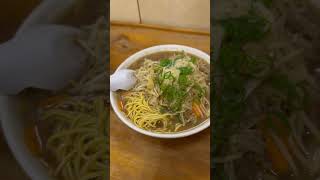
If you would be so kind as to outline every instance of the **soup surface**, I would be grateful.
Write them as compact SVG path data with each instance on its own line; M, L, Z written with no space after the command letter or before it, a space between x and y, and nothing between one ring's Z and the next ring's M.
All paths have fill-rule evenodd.
M119 105L122 110L135 125L145 130L162 133L172 133L185 130L196 126L209 118L210 110L210 104L209 100L210 96L209 87L209 65L203 60L199 58L183 52L160 52L142 58L129 67L135 70L135 75L137 79L136 85L128 91L119 91Z

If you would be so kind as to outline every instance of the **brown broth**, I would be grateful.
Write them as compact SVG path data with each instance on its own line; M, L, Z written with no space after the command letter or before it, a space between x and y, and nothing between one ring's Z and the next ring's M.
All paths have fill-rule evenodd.
M42 159L51 166L55 164L55 162L52 157L50 153L46 148L47 140L52 133L52 131L54 124L47 121L41 120L39 116L39 110L45 106L51 101L52 97L57 97L51 92L32 88L28 88L19 94L20 98L25 99L28 103L28 112L26 116L27 120L32 123L26 127L24 132L25 136L25 143L27 147L31 154Z

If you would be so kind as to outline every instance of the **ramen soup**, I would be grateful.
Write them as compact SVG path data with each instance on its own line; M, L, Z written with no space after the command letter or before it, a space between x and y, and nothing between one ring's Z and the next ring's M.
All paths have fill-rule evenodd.
M119 91L118 96L119 107L135 125L145 130L161 133L172 133L185 130L194 127L208 119L210 114L209 89L209 66L207 62L199 58L183 52L162 52L146 56L140 59L128 68L134 69L137 82L135 86L128 91Z
M106 20L102 17L94 24L83 28L83 33L76 40L81 47L88 53L86 68L79 79L73 82L66 88L58 92L49 92L41 90L29 89L21 93L21 96L31 98L34 103L34 108L38 110L30 115L34 122L31 127L26 129L26 143L32 153L39 157L47 168L52 176L58 179L69 180L81 179L86 180L102 180L108 178L108 169L107 165L109 152L108 143L108 99L106 82L108 82L107 59L107 43L106 41L108 33Z

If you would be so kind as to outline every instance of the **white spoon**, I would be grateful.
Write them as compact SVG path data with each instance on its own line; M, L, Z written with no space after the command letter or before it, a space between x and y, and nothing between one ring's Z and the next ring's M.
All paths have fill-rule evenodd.
M137 80L134 74L135 71L134 70L126 69L122 69L115 72L115 73L110 76L110 90L112 91L116 91L121 89L122 90L128 90L132 88L136 83Z
M75 43L76 36L78 36L80 32L78 29L70 27L58 25L40 25L27 29L23 32L4 44L0 45L0 94L16 94L25 88L32 87L50 90L57 90L64 87L72 80L78 77L81 70L84 66L84 62L86 57L84 50Z

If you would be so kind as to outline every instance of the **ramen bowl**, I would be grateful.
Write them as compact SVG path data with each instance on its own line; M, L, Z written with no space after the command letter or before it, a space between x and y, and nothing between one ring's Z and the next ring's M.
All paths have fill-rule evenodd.
M192 135L197 133L205 129L210 126L210 117L194 127L185 130L172 133L161 133L145 130L136 126L125 114L119 107L117 99L118 98L116 92L110 91L110 99L111 105L115 113L118 117L121 122L122 122L130 128L139 133L149 136L159 138L180 138ZM210 64L210 56L204 52L200 50L191 47L180 45L159 45L148 48L144 49L136 53L129 57L117 68L116 72L122 69L126 69L139 60L144 57L154 54L164 52L184 52L191 55L199 58Z

